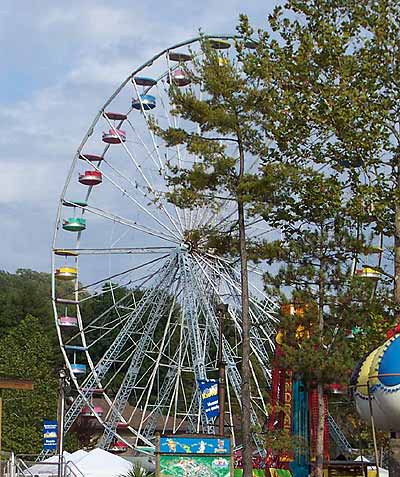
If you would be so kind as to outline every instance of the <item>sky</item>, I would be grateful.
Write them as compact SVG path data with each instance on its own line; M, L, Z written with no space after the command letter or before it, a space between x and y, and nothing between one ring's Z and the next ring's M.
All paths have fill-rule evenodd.
M265 27L267 17L278 0L250 0L246 2L234 0L206 0L194 2L178 0L143 2L120 0L109 2L98 0L29 0L12 2L3 2L0 6L1 77L0 102L0 121L2 125L0 163L0 213L2 225L0 239L0 269L12 272L19 268L29 268L46 272L50 271L51 244L60 194L75 151L94 116L106 99L132 70L166 47L197 35L199 28L205 33L216 34L234 33L239 13L246 13L255 27Z

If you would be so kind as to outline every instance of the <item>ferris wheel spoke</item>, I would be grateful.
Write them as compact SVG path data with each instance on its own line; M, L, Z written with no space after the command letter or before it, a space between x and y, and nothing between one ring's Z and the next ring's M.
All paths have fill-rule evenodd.
M200 227L200 224L202 216L200 207L194 212L191 211L190 224L190 229L195 228L195 229ZM199 136L201 136L202 132L199 124L196 127L196 131ZM201 100L203 95L202 90L200 87L199 96L199 100ZM194 164L195 163L197 162L197 157L195 156Z
M225 211L230 208L231 202L230 200L226 200L219 198L215 199L214 204L218 202L218 207L213 206L213 207L208 209L207 214L201 214L197 222L197 228L207 228L211 229L216 230L216 225L218 220L220 219L221 211ZM230 230L233 230L232 223L229 223ZM227 214L228 217L231 214Z
M131 313L140 303L140 301L136 302L134 294L130 289L127 294L117 301L112 304L109 308L99 315L99 317L90 322L89 326L94 326L98 321L102 319L106 316L107 317L110 311L120 309L127 310ZM157 276L160 271L158 268L157 270L147 274L135 280L130 280L124 285L126 286L130 284L132 285L137 284L137 289L141 289L141 287L147 283L156 276ZM133 299L133 305L128 304L126 305L121 304L129 297ZM89 295L86 299L80 300L79 303L83 303L84 301L91 300L92 296ZM95 296L99 296L98 292ZM102 294L107 293L103 291ZM85 289L88 287L84 287Z
M238 271L234 268L231 262L222 258L206 253L206 257L200 257L211 267L215 267L211 260L218 263L219 273L223 273L227 282L237 291L236 295L240 296L241 292L240 279L240 275ZM271 313L276 310L277 305L268 297L267 297L263 291L253 284L249 284L250 289L252 289L257 292L259 296L261 296L263 300L265 300L269 307L269 312ZM273 321L279 322L272 314L269 318Z
M119 224L127 226L133 229L163 240L175 243L180 243L180 238L175 235L169 235L169 230L167 235L161 232L146 226L137 224L136 222L111 212L107 212L94 206L86 205L85 209L90 213Z
M90 375L84 381L80 390L82 395L82 391L84 390L90 394L90 396L82 396L83 401L87 401L91 396L92 392L93 394L94 385L101 388L102 386L100 381L106 374L110 365L118 360L122 355L126 353L123 349L123 343L116 343L120 346L118 355L114 353L114 359L109 359L107 363L107 367L103 367L100 374L97 368L92 370ZM129 336L124 336L125 341L131 340L131 334L137 326L137 320L132 320L131 316L131 321L123 327L129 326L130 332ZM143 305L148 305L152 303L153 296L151 293L142 304L141 311L143 311ZM117 342L121 335L121 332L114 341L113 345ZM74 410L71 406L71 414L73 415ZM76 379L74 384L77 384Z
M80 255L102 255L125 254L129 255L154 254L165 254L165 252L172 251L176 247L153 247L124 247L102 248L74 248L69 251L77 253ZM59 248L54 251L60 250Z
M195 387L190 400L188 406L186 406L187 410L183 416L182 422L188 420L188 429L190 433L196 434L200 433L201 425L201 418L200 405L201 407L200 399L200 395L198 391L197 387ZM186 392L182 388L182 393Z
M227 364L228 372L230 380L232 383L236 393L238 399L240 402L240 395L241 379L240 374L237 368L233 353L231 347L229 343L225 337L223 337L223 351L224 359ZM211 319L210 321L212 333L211 335L213 339L215 345L217 345L219 337L218 334L218 319L212 305L207 297L203 296L202 305L204 312L208 314Z
M263 339L259 334L259 330L252 327L250 332L253 339L251 342L251 347L255 355L256 353L258 361L264 364L264 368L263 368L268 383L271 377L269 370L270 365L268 357L269 355L263 344ZM241 320L238 313L231 309L229 309L229 313L231 316L240 335L242 334L241 325ZM223 300L210 277L203 267L199 262L198 257L196 257L197 262L204 275L214 289L214 293L219 297L221 304ZM267 339L271 350L275 349L274 341L270 338L275 336L275 331L271 327L269 333L265 333L265 339ZM250 308L250 314L254 319L254 313L252 313ZM239 308L240 306L240 301L236 303ZM251 298L249 302L252 302ZM261 329L264 330L263 326Z
M99 334L99 330L102 333L96 338L95 336L88 346L88 350L89 349L95 346L113 332L127 321L130 317L130 315L126 315L123 319L119 318L114 320L114 322L107 322L107 327L103 326L96 327L92 325L86 327L85 332L87 337L91 337L91 335Z
M126 358L122 361L121 359L121 364L114 374L106 384L106 388L110 386L114 380L118 377L119 373L132 359L139 343L137 341L132 348L128 351L130 351L129 356L126 352ZM108 424L108 430L114 434L116 433L117 426L115 427L109 424L111 418L114 411L115 411L114 407L115 403L115 397L111 405L108 413L105 420ZM142 381L147 381L151 376L151 368L146 369L141 371L143 372L140 377ZM123 415L121 412L118 418L118 423L123 419ZM136 383L136 387L131 391L133 392L139 387L139 383Z
M272 351L275 349L275 327L270 323L277 323L278 319L272 314L267 302L263 308L256 299L255 301L250 295L250 307L249 312L252 323L251 333L256 339L253 345L261 346L261 339L259 332L261 331L267 340ZM241 288L239 284L230 276L229 272L226 272L228 286L233 290L238 307L240 306L240 298ZM257 351L262 359L264 360L269 356L265 349L262 349ZM235 321L237 324L239 332L241 332L241 319L236 313L235 316ZM269 373L269 366L265 368ZM260 316L262 317L262 321L260 320ZM231 314L234 314L232 310Z
M201 211L200 207L197 207L192 210L191 211L191 218L189 226L189 229L198 229L199 213L200 215Z
M144 108L142 98L137 86L135 79L133 77L132 82L134 86L135 92L140 103L141 108L141 112L148 127L148 131L149 131L152 142L157 155L158 163L160 167L160 171L163 172L165 171L165 166L158 151L158 147L156 143L154 134L149 124L149 120L146 108Z
M192 400L187 394L185 383L185 375L187 375L189 367L191 369L190 361L191 363L191 348L189 339L187 326L181 326L181 335L180 358L175 389L174 408L175 408L174 427L175 433L179 430L187 420L189 420L189 424L194 432L198 428L199 422L193 423L193 417L191 408ZM197 392L197 385L191 379L192 388ZM180 422L177 422L179 417ZM178 406L179 402L181 407Z
M112 184L126 197L131 201L143 212L147 215L164 229L175 239L179 240L180 236L180 231L177 229L178 235L174 232L165 224L152 213L126 190L118 184L108 175L103 172L103 176ZM140 226L136 223L136 228L142 231L149 230L147 233L154 235L162 239L162 235L156 233L156 231L152 230L148 227ZM83 207L78 204L77 205L78 208L82 209L83 213L86 210L96 209L95 207L91 207L87 205ZM129 178L128 180L122 173L118 173L122 178L127 179L129 183L134 187L135 186ZM93 164L92 165L96 171L100 171L99 167ZM113 167L114 172L117 170ZM75 204L72 201L71 204ZM174 225L175 229L176 227L175 223Z
M120 141L120 143L128 154L131 157L135 164L137 164L137 163L133 156L131 152L126 145L125 141L122 138L120 133L118 129L114 128L112 124L109 119L105 117L106 121L107 121L110 128L114 129L116 134L118 137ZM160 169L159 170L161 173L164 169L164 166L162 162L162 161L157 162L159 163L155 162L155 166ZM143 176L144 181L145 180L149 187L153 188L148 180L147 176ZM157 146L154 139L154 134L153 137L153 144L155 149L157 149ZM130 118L126 118L127 122L133 129L133 127L129 119ZM143 103L141 102L142 107L143 107ZM159 158L159 153L158 156Z
M128 120L129 125L130 125L132 130L137 136L142 145L145 149L148 156L150 156L153 161L154 162L152 151L150 151L148 147L143 140L140 135L137 134L136 130L131 122ZM185 222L185 226L182 222L182 220L178 210L177 206L174 205L175 214L179 224L179 229L182 234L185 228L186 224Z
M173 418L173 432L176 432L177 426L178 400L179 394L180 384L182 380L182 364L185 351L187 352L188 344L184 339L184 328L182 323L180 327L180 332L178 348L178 357L176 375L176 379L172 397L167 413L168 417L170 414L173 406L174 411Z
M148 437L152 435L156 425L157 421L160 416L159 408L156 407L150 412L147 411L152 390L153 390L154 382L163 356L165 352L165 347L172 334L173 336L174 331L170 329L171 318L175 308L176 302L175 298L173 298L164 331L159 348L159 351L155 362L153 363L151 376L147 383L147 392L144 407L142 404L142 399L146 391L146 386L143 390L141 396L137 399L135 407L131 414L131 420L140 406L142 411L142 418L138 430L138 434L141 434L142 428L144 421L150 419L150 421L144 429L144 435ZM167 392L170 386L163 384L160 391L161 400L168 399ZM175 376L176 365L171 364L171 367L169 368L165 379L167 380ZM162 401L157 404L160 408L163 404ZM151 432L148 431L151 427ZM156 417L152 417L154 414Z
M104 158L101 163L97 166L91 162L86 159L86 163L90 164L98 172L102 171L103 176L112 184L122 192L124 193L125 189L112 179L110 173L126 182L131 186L133 190L137 189L141 194L142 198L146 197L148 189L148 186L145 187L136 180L134 181L123 172L122 172L110 161ZM100 165L106 165L109 173L105 173L104 169L100 169Z
M178 378L176 373L177 367L172 365L168 370L160 389L160 398L152 410L146 418L147 423L142 420L139 429L140 434L143 424L143 435L148 438L154 435L158 421L162 416L163 411L169 401L174 388L175 380ZM148 394L143 412L143 415L146 415L146 411L148 408L150 394ZM165 422L168 422L169 418L169 411L166 415ZM176 352L175 359L177 356L178 352ZM155 371L154 376L155 378L156 373ZM154 384L154 377L153 382Z
M102 388L101 382L108 372L111 366L120 353L130 337L130 333L137 325L136 320L152 305L154 297L158 294L158 287L166 279L176 266L176 256L164 265L157 277L158 278L154 284L154 288L146 290L138 306L132 316L121 329L119 333L98 363L80 386L76 376L71 372L72 379L79 393L79 395L68 410L66 414L65 425L67 431L76 419L84 404L88 403L92 397L95 388Z
M162 316L170 297L169 290L175 280L175 272L168 277L165 288L163 288L157 301L154 301L150 310L146 323L146 328L144 329L132 358L128 369L125 374L122 384L115 398L108 422L109 429L104 432L102 439L102 446L107 449L111 443L118 420L120 419L130 396L136 383L139 372L148 347L157 325Z
M107 330L111 325L112 327L114 323L109 321L109 317L110 313L114 310L118 310L126 300L132 296L132 292L130 291L127 293L112 305L108 308L98 317L94 320L87 324L80 323L80 328L77 334L73 335L68 341L67 339L67 344L72 343L75 339L83 334L90 334L90 329L103 329ZM120 323L126 319L128 315L125 317L118 316L120 317L114 321ZM107 328L104 327L101 320L107 320ZM89 347L93 345L91 342L88 346ZM126 306L123 307L126 308Z
M265 417L268 416L268 413L266 404L264 399L263 394L260 388L259 380L256 374L253 363L250 359L250 368L253 378L257 392L256 397L257 395L257 399L252 399L254 400L252 401L257 403L258 399L260 402L259 408L263 413Z
M156 145L154 134L151 129L146 111L143 105L142 101L141 96L138 92L136 83L133 77L133 83L141 105L142 114L143 114L147 125L149 126L150 135L152 140L154 150L161 168L159 171L159 175L162 176L165 172L165 166L162 161L159 151L159 147ZM149 188L153 194L154 198L158 200L160 199L160 194L156 192L156 190L153 185L149 182L148 178L144 175L141 167L134 158L132 154L124 143L124 148L139 171L146 183ZM183 231L181 221L179 215L178 210L175 205L175 211L177 215L178 221L181 226L180 230L162 202L158 202L160 207L166 215L171 223L175 228L180 235ZM140 139L144 146L148 154L150 154L153 161L153 156L144 142ZM129 119L127 119L132 129L134 130L133 126Z
M121 144L123 148L135 166L140 175L141 175L147 186L153 195L154 199L158 200L158 205L163 211L178 234L178 237L181 232L165 206L160 200L160 194L156 190L153 184L149 180L149 179L143 172L142 167L138 163L132 153L129 149L124 141L122 141L121 137L118 132L118 130L116 130L120 140L121 140ZM158 148L155 143L154 144L159 158ZM107 117L107 119L112 129L112 125L110 122ZM164 169L162 166L161 173Z
M237 215L237 211L235 210L234 210L221 218L215 225L214 228L218 230L218 229L222 229L225 224L230 220ZM232 223L230 221L229 223L230 227Z
M261 227L255 227L253 224L251 232L248 234L248 238L254 240L258 239L262 237L272 233L276 233L276 229L271 229L273 228L268 229Z
M82 333L85 333L86 347L89 349L97 344L97 342L104 338L128 318L128 314L122 318L119 317L111 321L107 321L106 325L101 324L97 326L91 324L83 327L78 333L72 336L64 342L67 345L74 344L80 338ZM99 333L101 333L99 337Z
M185 255L181 253L180 257L181 261L181 267L186 285L185 290L187 290L183 298L182 311L182 318L187 324L189 332L189 341L191 346L192 358L195 369L195 373L196 379L207 379L204 361L201 357L203 356L200 333L198 322L194 319L198 306L195 296L190 290L194 290L194 280L192 268L190 263Z
M181 265L181 270L182 270L185 282L185 292L183 296L182 313L182 320L187 324L193 369L196 381L207 379L206 369L204 361L204 353L202 349L200 330L199 331L198 320L195 319L199 305L192 290L194 289L194 276L191 264L184 253L180 253ZM204 429L210 425L209 420L205 413L201 413L201 421Z
M157 264L163 260L168 258L171 254L167 254L160 257L154 258L156 259L149 260L141 264L135 266L123 271L106 277L79 288L77 291L81 292L86 291L91 288L97 285L108 282L115 278L127 275L140 269L147 267L151 265Z
M273 314L277 311L278 305L272 300L261 290L254 284L250 284L250 288L254 290L260 295L265 302L268 309L268 313L270 314L269 319L277 323L279 320ZM240 277L238 271L234 269L231 264L225 262L224 266L227 271L227 273L235 277L236 282L240 282Z
M173 116L171 122L171 116L168 111L164 102L163 95L160 94L161 102L165 115L167 119L168 125L170 128L172 127L176 128L177 126L176 116ZM191 211L187 212L186 208L183 209L184 228L189 228L190 230L192 226L191 221ZM182 164L181 150L179 144L175 146L178 167L182 168ZM168 75L171 83L170 64L169 59L167 57L168 71ZM157 84L157 88L159 91L158 84ZM178 215L178 210L177 213Z
M127 122L135 136L139 141L139 142L146 152L147 156L153 163L157 169L158 173L161 171L159 162L155 160L153 153L154 152L150 150L148 146L144 141L142 137L137 131L133 124L132 123L128 118Z
M234 359L230 344L224 336L223 338L223 351L224 359L227 364L228 372L231 381L235 390L238 399L240 402L240 396L241 378ZM212 334L211 335L216 346L219 339L218 323L218 319L216 315L215 309L210 301L211 298L203 293L203 289L199 281L196 281L197 292L202 295L201 305L205 314L210 317L210 322Z

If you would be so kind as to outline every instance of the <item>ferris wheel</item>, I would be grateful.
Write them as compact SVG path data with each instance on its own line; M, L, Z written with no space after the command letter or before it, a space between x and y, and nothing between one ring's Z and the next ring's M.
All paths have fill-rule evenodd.
M216 35L195 38L165 49L131 73L104 104L92 123L76 152L61 195L54 236L52 262L52 300L60 347L73 384L73 401L65 415L66 432L82 416L97 420L103 431L98 443L102 448L114 450L154 445L155 432L193 432L216 433L218 429L202 409L197 381L218 377L219 311L223 306L225 327L222 345L226 371L226 407L224 419L227 432L240 444L239 430L241 381L241 290L239 269L235 260L220 256L195 231L202 230L231 233L236 227L236 204L222 198L219 207L180 209L166 200L168 166L189 168L198 160L183 147L168 147L149 124L155 121L163 128L174 127L197 128L173 115L168 93L171 83L180 88L191 88L199 98L204 94L199 86L192 85L189 74L193 59L202 57L201 40L207 38L223 62L235 61L234 48L230 48L234 37ZM266 394L270 380L270 361L274 348L276 304L263 293L261 273L250 270L251 367L252 423L261 429L267 417ZM269 232L264 224L253 217L246 220L249 237L255 237Z

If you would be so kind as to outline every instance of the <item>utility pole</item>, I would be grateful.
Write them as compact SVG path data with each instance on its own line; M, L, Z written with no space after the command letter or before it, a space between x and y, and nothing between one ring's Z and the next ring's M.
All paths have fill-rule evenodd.
M218 391L219 413L219 419L218 432L220 436L224 436L225 432L224 431L225 402L225 393L226 389L225 376L225 363L223 355L223 347L224 325L224 321L225 315L228 310L228 305L222 303L217 306L217 314L219 322L219 330L218 353L218 362L219 376Z
M57 444L58 462L58 477L63 477L64 474L63 469L63 462L64 440L64 427L65 405L66 389L69 385L69 381L68 377L67 372L64 367L59 370L59 387L58 410L58 440Z
M395 315L397 324L400 323L400 205L397 199L395 206L394 240L394 288L393 292L395 305ZM390 434L389 477L397 477L400 473L400 432L394 432ZM400 153L397 153L395 157L395 163L393 171L395 177L396 191L400 193Z

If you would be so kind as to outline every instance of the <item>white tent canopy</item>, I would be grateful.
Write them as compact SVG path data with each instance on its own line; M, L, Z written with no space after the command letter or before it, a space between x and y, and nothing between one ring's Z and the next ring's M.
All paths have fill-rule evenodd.
M59 460L59 455L54 455L41 462L30 467L26 470L24 472L25 475L29 476L33 475L34 476L38 475L39 476L57 475L58 464ZM65 451L64 451L63 455L66 462L67 461L71 460L71 454Z
M86 456L88 455L88 452L84 450L78 450L71 454L70 454L68 458L66 458L66 462L71 461L75 464L76 464Z
M101 449L97 448L89 452L83 450L79 450L73 453L64 452L64 458L67 465L66 475L77 477L118 477L124 475L132 469L132 463L118 456ZM24 472L26 476L34 476L47 477L57 475L58 471L58 456L52 456L44 461L34 465Z
M381 467L379 467L379 476L382 477L389 477L389 473L388 470ZM358 456L354 461L369 462L373 463L372 462L363 456ZM376 466L374 464L370 466L368 466L368 470L372 470L370 471L376 470Z
M126 474L132 468L132 464L126 460L118 456L99 448L97 448L91 451L76 464L78 468L85 477L117 477Z

